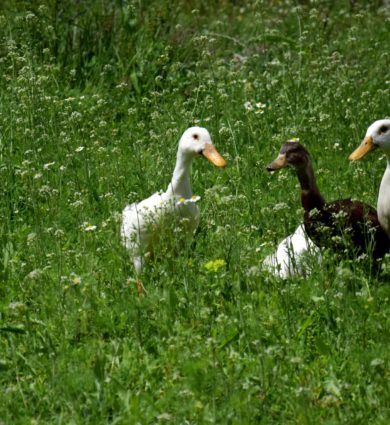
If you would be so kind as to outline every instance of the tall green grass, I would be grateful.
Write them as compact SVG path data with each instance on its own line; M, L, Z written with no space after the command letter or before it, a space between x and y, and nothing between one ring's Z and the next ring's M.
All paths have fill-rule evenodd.
M388 115L390 18L384 2L310 2L98 1L44 0L37 2L6 0L0 4L0 230L0 424L72 423L77 424L211 423L248 424L312 423L387 424L390 418L389 379L389 260L385 260L380 274L373 273L364 263L336 258L329 252L310 277L280 280L261 271L261 262L280 239L291 233L302 220L296 176L288 172L271 176L263 170L287 138L298 137L311 151L320 188L328 200L351 196L374 205L385 161L379 154L352 166L346 159L372 121ZM227 170L216 170L200 159L194 163L192 179L194 193L201 196L201 224L192 249L179 256L168 252L148 265L144 282L149 295L137 297L131 261L119 241L119 220L122 207L167 186L173 170L178 139L185 128L195 124L208 128L219 151L229 160Z

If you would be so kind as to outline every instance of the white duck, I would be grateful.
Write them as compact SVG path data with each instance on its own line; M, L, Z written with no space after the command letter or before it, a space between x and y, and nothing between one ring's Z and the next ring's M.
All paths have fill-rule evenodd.
M165 193L156 193L140 202L126 206L122 213L121 237L124 245L130 253L135 269L138 278L144 266L145 255L153 254L153 245L155 245L166 225L179 229L181 234L188 240L192 239L193 235L199 224L199 207L195 204L199 198L192 195L190 180L191 163L196 156L203 156L218 167L226 167L226 162L217 151L213 144L209 133L205 128L197 127L191 127L184 132L179 142L176 164L171 181ZM139 279L137 283L138 291L142 293L142 284Z
M293 234L288 236L279 244L277 249L274 253L267 256L263 262L263 268L277 277L284 279L294 276L301 275L303 276L311 274L311 268L309 258L310 255L315 255L320 263L322 259L319 248L315 245L307 235L303 224L300 224Z
M377 203L378 219L382 227L390 238L390 119L383 119L376 121L370 125L363 140L360 145L349 157L350 160L359 160L369 152L379 147L383 150L387 157L387 166L380 185L379 193Z

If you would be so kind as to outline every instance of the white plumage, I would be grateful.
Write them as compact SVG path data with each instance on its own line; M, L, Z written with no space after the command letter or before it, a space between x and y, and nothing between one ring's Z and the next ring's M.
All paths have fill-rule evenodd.
M144 265L145 257L153 253L153 249L160 243L164 243L165 231L170 228L186 240L191 240L199 222L199 207L195 204L199 197L193 196L190 183L190 177L191 165L194 158L202 155L219 168L226 166L226 162L217 151L212 143L209 132L205 128L197 127L191 127L184 132L179 142L176 164L171 181L168 186L166 192L156 193L140 202L126 206L122 214L121 237L123 243L129 252L132 259L137 275L141 273Z
M320 249L317 247L305 233L304 225L302 224L296 228L294 233L285 238L278 246L277 250L272 254L266 257L263 263L263 268L277 277L284 279L292 276L301 275L309 275L311 271L309 256L316 255L320 263L321 259Z

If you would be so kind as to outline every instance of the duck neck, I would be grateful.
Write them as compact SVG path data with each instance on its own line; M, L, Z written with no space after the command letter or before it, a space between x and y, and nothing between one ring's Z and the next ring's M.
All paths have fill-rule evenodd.
M172 178L167 190L167 194L172 197L176 197L188 199L192 196L192 192L190 182L190 175L192 160L192 158L185 155L179 150L177 154L176 166L175 167Z
M307 213L315 208L321 210L325 204L325 200L322 196L317 186L315 178L313 169L310 163L304 167L297 169L297 175L300 183L301 189L301 202L304 209Z

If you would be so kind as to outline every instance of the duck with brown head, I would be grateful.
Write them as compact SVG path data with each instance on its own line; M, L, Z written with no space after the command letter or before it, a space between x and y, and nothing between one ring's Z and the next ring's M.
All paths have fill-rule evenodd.
M268 171L275 171L290 166L295 170L301 187L301 203L304 210L304 223L306 232L310 239L319 247L326 247L350 257L365 253L369 254L375 259L382 258L390 249L390 241L379 223L376 210L367 204L349 199L343 199L330 202L326 202L317 185L309 152L304 146L296 142L288 142L282 145L278 157L266 167Z

